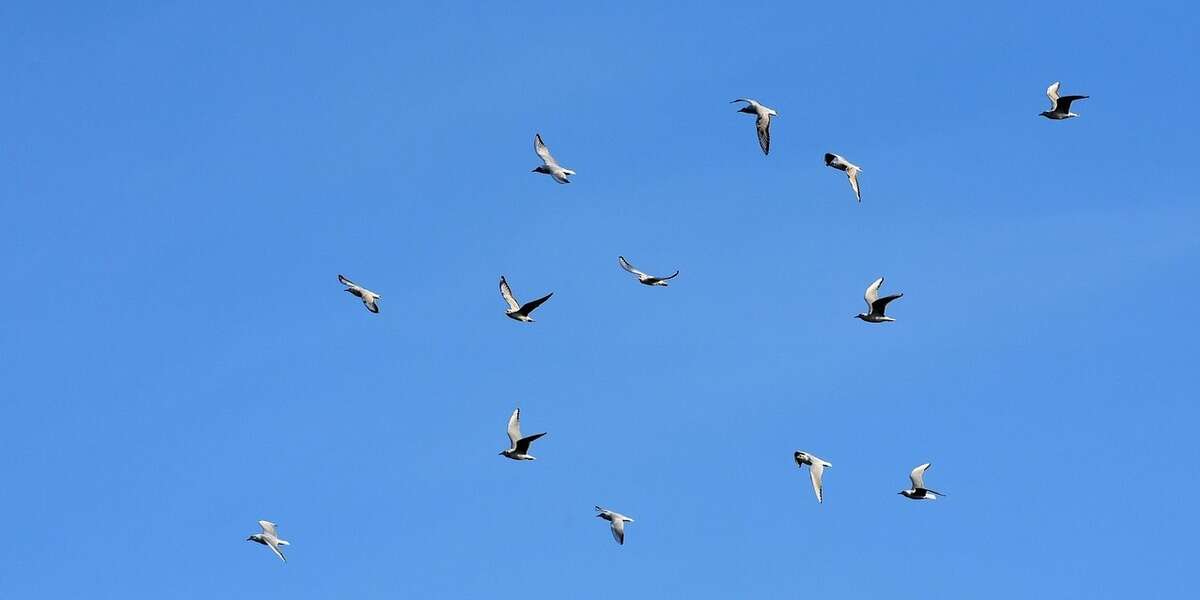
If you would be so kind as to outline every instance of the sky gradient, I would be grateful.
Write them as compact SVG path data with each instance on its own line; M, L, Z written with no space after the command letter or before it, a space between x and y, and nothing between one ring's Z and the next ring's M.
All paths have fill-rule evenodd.
M0 596L7 598L487 598L874 598L918 592L925 598L1170 598L1194 594L1197 394L1195 390L1200 212L1194 156L1198 8L1187 2L857 4L803 3L359 3L350 9L311 2L11 3L0 5L0 209L0 252L9 284L0 299L0 531ZM504 460L506 417L519 405L525 432L547 431L530 464ZM529 326L505 319L496 281L504 273L522 300L554 292ZM777 110L770 157L759 152L752 119L729 100L752 96ZM855 321L867 283L885 275L894 324ZM576 175L568 186L533 173L535 131ZM1057 79L1066 94L1086 94L1069 122L1043 120L1045 86ZM822 506L790 456L799 448L830 461ZM291 543L287 565L245 538L270 518ZM929 460L928 485L949 495L936 503L904 500L909 469ZM642 287L616 265L619 254L651 273L683 272L668 289ZM597 503L636 518L618 547L591 508ZM821 164L828 151L862 166L860 205L841 174ZM339 272L384 296L374 316L335 281Z

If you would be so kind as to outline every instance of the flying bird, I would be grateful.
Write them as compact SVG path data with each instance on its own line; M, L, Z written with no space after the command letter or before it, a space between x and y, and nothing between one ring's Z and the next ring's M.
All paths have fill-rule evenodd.
M552 296L553 292L523 305L519 304L512 292L504 276L502 276L499 285L501 294L508 306L505 314L510 318L523 322L534 322L534 319L529 316L531 312L537 308Z
M544 164L534 169L533 172L545 174L552 176L554 180L561 184L565 184L570 183L568 176L572 176L576 174L573 170L562 167L551 154L539 134L535 134L535 152L540 157Z
M896 320L885 315L885 311L888 304L894 300L903 297L902 292L879 298L879 288L883 285L884 278L880 277L869 285L865 292L864 298L868 306L868 312L855 315L855 317L867 322L873 323L890 322Z
M257 521L262 529L261 533L254 534L248 537L246 541L253 541L269 547L282 561L286 562L286 558L279 547L291 545L288 541L279 538L277 532L276 524L265 520Z
M516 408L510 417L508 424L507 433L510 440L510 448L499 453L500 454L514 460L536 460L535 457L529 454L530 445L534 441L545 435L546 432L539 433L526 437L522 437L520 430L520 409Z
M667 287L666 281L675 277L679 274L678 270L670 276L664 277L657 277L649 275L639 270L627 261L623 256L619 256L619 264L621 268L637 277L639 282L645 285Z
M823 496L822 477L824 469L832 466L831 464L817 457L802 451L796 451L794 454L794 459L798 467L805 465L810 466L810 477L815 494L819 503L823 503Z
M380 295L356 284L339 273L338 278L339 282L348 287L344 290L360 298L367 309L373 313L379 313L379 308L377 301L382 298Z
M623 546L625 523L633 523L633 519L619 513L597 506L594 508L600 513L595 516L611 522L611 531L614 538L619 544Z
M851 187L855 194L859 202L861 202L861 196L858 181L858 176L863 170L859 167L851 163L839 155L830 153L826 153L824 156L825 165L842 171L847 174Z
M910 474L912 488L898 492L898 493L910 499L917 500L935 500L940 496L944 496L944 494L925 488L923 478L925 471L932 465L929 463L925 463L913 469Z
M1081 95L1059 96L1060 82L1056 81L1047 88L1046 93L1051 102L1051 106L1050 110L1039 113L1040 115L1053 120L1062 120L1079 116L1069 111L1073 101L1089 98L1089 96Z
M748 104L737 111L739 112L756 115L756 127L758 139L765 156L769 154L770 144L770 126L772 117L778 116L775 110L765 106L755 100L746 98L738 98L730 103L745 102Z

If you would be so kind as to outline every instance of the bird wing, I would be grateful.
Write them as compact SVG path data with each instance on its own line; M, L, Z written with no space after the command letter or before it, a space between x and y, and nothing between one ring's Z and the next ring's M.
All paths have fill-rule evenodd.
M876 300L871 306L871 311L880 314L884 314L886 308L889 303L903 296L903 293L897 293Z
M276 524L272 522L264 520L259 520L258 522L263 532L274 538L278 537Z
M557 162L550 152L540 136L540 132L539 134L535 134L535 153L541 158L545 164L549 165L558 166Z
M518 408L513 411L508 422L507 433L511 444L515 447L521 438L520 427L520 409Z
M855 194L858 201L861 202L861 195L857 177L861 170L857 166L852 166L847 169L847 173L851 187Z
M361 290L362 288L344 276L338 273L338 278L339 282L351 288L357 289Z
M521 306L519 310L523 314L527 315L537 308L546 301L553 295L553 291L545 296L529 302Z
M380 311L378 305L376 301L379 297L373 294L368 294L363 296L363 302L366 307L370 312L378 314Z
M273 540L267 544L270 549L283 561L286 563L287 560L285 556L279 548L277 544Z
M1051 102L1051 111L1056 110L1059 97L1059 91L1060 83L1059 81L1055 81L1047 88L1046 93Z
M528 454L532 442L547 434L546 432L542 432L519 439L515 443L515 449L518 454Z
M737 98L729 103L745 102L752 106L756 106L759 104L756 100L745 98Z
M661 281L669 280L679 275L680 271L678 270L671 275L666 277L662 277L658 279L663 280Z
M1087 98L1089 96L1075 95L1070 96L1064 96L1059 98L1057 102L1059 110L1065 112L1069 112L1071 103L1075 101Z
M640 276L647 276L646 274L635 267L626 260L623 256L619 256L619 263L622 268L626 271L633 274Z
M868 306L869 310L873 309L874 302L878 299L879 290L884 280L882 276L869 285L865 292L864 298Z
M520 309L520 305L515 298L508 283L507 283L506 278L502 275L499 285L500 291L509 308L510 311L516 311Z
M914 490L915 489L924 489L923 476L925 472L931 465L931 463L925 463L913 469L910 474L910 479Z
M824 464L817 460L813 460L810 466L810 477L813 487L815 493L819 503L823 503L823 498L822 477L824 468Z
M623 545L624 535L624 526L625 522L623 519L614 517L611 522L611 531L614 538L617 541L619 545Z
M757 134L761 149L764 151L764 154L769 154L770 144L770 130L771 116L767 113L760 110L757 117L756 124Z

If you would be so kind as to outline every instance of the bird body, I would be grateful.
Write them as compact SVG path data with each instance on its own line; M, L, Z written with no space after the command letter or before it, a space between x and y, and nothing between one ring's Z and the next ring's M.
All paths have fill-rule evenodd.
M813 455L800 451L794 452L794 459L798 467L805 465L809 466L811 481L818 503L823 503L823 491L822 478L824 469L832 467L832 464L825 461Z
M501 294L508 306L505 313L510 318L522 322L535 322L530 316L530 313L550 298L554 294L552 292L542 297L524 304L519 304L512 292L511 289L504 276L502 276L499 284Z
M879 296L879 288L883 285L884 278L880 277L869 285L865 293L864 298L868 306L868 312L855 315L855 317L867 322L873 323L892 322L896 320L885 315L885 311L887 306L890 302L904 296L901 292L881 298Z
M596 516L610 522L610 527L612 535L619 545L623 545L625 524L635 522L632 518L596 505L595 509L600 512Z
M858 175L862 172L861 168L848 161L839 155L831 153L825 153L824 160L826 165L844 172L847 174L851 187L856 196L857 200L861 203L861 195L858 180Z
M246 541L253 541L268 547L283 561L286 562L286 558L280 549L280 546L287 546L291 544L287 541L279 538L277 532L277 527L274 523L264 520L257 521L262 529L260 533L254 534L248 537Z
M628 262L623 256L619 256L619 265L626 271L635 275L640 283L650 286L667 287L667 281L675 277L679 274L678 270L670 276L664 277L658 277L649 275L641 271Z
M917 500L935 500L940 496L944 496L944 494L929 489L925 487L923 479L924 472L931 466L931 463L925 463L913 469L910 474L911 488L897 493L910 499Z
M536 458L529 453L531 443L546 434L546 432L535 434L530 436L522 437L520 430L520 409L516 408L510 417L508 424L507 433L510 440L510 448L500 452L501 455L514 460L536 460Z
M361 299L365 307L372 313L379 313L378 299L382 299L380 295L354 283L339 273L338 278L339 282L348 287L345 291Z
M571 183L567 177L575 175L575 171L560 166L543 142L539 132L535 137L535 152L542 160L544 164L532 170L533 172L550 175L555 181L561 184Z
M746 106L741 107L738 112L756 115L756 127L757 135L761 148L765 155L769 155L770 143L770 126L772 118L779 115L775 110L765 106L753 99L745 98L740 98L730 102L732 103L743 102L747 103Z
M1051 103L1051 109L1040 113L1040 115L1053 120L1062 120L1080 116L1070 111L1072 102L1090 97L1082 95L1059 96L1060 82L1056 81L1047 88L1046 93Z

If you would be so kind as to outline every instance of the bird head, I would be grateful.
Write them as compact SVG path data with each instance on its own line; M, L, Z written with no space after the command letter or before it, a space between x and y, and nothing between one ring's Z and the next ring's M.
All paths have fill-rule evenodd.
M854 315L854 318L865 320L868 315L865 313L861 313Z

